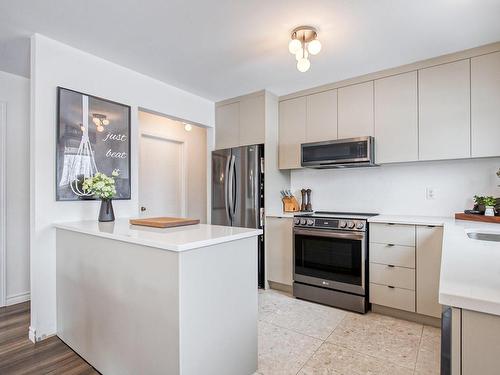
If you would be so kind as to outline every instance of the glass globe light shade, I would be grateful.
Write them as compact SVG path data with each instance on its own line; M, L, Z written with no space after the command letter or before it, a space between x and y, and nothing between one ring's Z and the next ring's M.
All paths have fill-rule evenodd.
M297 61L303 58L308 58L309 54L307 50L303 50L301 47L300 49L296 54L295 56Z
M98 127L100 123L100 119L96 117L93 117L92 121L93 121Z
M321 44L319 40L317 39L315 39L308 43L307 48L310 54L314 55L318 54L321 50Z
M303 58L297 61L297 69L301 72L305 72L309 70L310 66L310 62L307 58Z
M102 122L103 125L109 125L109 123L110 123L108 119L103 119Z
M97 130L98 132L102 132L104 129L104 127L100 125L98 127L97 125Z
M289 43L289 52L293 54L296 54L302 47L302 43L297 39L292 39Z

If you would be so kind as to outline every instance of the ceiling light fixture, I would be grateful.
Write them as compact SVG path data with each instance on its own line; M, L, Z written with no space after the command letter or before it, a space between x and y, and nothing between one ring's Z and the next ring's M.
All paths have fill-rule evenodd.
M184 127L185 131L189 131L188 132L192 130L192 125L187 123L184 123Z
M291 35L291 39L289 43L289 52L295 55L297 62L297 69L301 72L305 72L309 70L310 66L309 55L317 55L321 50L321 44L317 37L317 31L314 27L306 26L299 26L292 31Z

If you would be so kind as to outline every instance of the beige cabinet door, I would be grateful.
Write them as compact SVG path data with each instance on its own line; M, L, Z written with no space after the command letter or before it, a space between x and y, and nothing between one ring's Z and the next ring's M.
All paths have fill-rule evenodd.
M287 285L292 285L293 281L292 269L293 265L293 261L292 257L293 253L292 226L293 228L293 218L284 218L266 217L265 236L266 242L267 280Z
M461 331L462 335L462 375L498 375L500 367L500 316L476 312L462 309L462 327Z
M440 270L442 246L443 232L443 227L416 226L416 268L417 272L416 279L416 312L422 314L439 318L441 317L441 306L438 301L439 295L439 288Z
M500 155L500 52L496 52L471 59L471 113L472 157L487 157Z
M418 160L418 148L417 71L406 73L376 80L374 84L375 94L375 142L376 162L380 163L403 162L414 161Z
M338 139L368 136L374 136L374 114L373 81L371 81L345 87L338 89Z
M260 144L265 142L265 95L260 95L258 96L252 96L243 98L240 102L240 107L239 114L240 118L239 122L240 126L239 133L239 145L244 146L242 145Z
M224 149L238 146L239 140L239 117L240 107L239 102L237 102L216 107L215 142L215 149Z
M279 168L284 169L301 168L301 151L300 149L301 143L305 143L306 135L306 97L301 97L280 102L279 107Z
M459 61L419 70L419 160L457 159L470 157L470 60L465 60Z
M337 90L330 90L328 91L308 96L307 103L306 142L312 142L333 140L337 140Z

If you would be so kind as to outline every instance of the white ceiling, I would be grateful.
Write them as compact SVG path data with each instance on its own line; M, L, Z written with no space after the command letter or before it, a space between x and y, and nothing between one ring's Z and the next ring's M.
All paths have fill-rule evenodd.
M91 0L79 1L57 0L0 0L0 69L25 76L29 76L29 35L37 32L212 100L218 100L266 88L279 95L443 54L500 40L500 0L494 0L247 0ZM312 68L304 74L297 71L294 57L288 53L287 47L290 31L301 23L318 27L323 49L320 54L311 58Z

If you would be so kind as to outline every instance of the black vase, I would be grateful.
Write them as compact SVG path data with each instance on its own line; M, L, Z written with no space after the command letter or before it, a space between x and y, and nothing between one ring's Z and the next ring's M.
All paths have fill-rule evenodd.
M111 199L101 199L101 204L98 221L101 222L110 222L115 220L113 208Z

